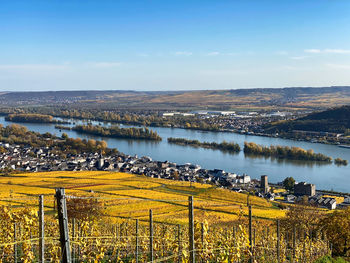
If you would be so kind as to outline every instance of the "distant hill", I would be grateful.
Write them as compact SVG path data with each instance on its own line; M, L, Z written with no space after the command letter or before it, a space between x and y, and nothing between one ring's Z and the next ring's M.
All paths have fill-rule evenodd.
M0 93L0 106L30 106L51 105L49 106L61 105L73 107L96 107L108 109L119 108L160 109L168 110L177 109L183 109L187 110L194 109L233 110L288 109L302 109L321 110L340 105L346 105L350 104L350 87L346 86L337 86L333 87L323 87L319 88L305 87L277 88L251 89L213 90L179 91L144 91L110 90L60 91L26 92L4 92Z
M294 130L317 131L332 132L339 133L343 133L350 129L350 104L349 106L345 106L334 108L324 111L313 113L301 118L295 120L285 121L270 124L265 127L265 131L269 133L282 132L290 132Z

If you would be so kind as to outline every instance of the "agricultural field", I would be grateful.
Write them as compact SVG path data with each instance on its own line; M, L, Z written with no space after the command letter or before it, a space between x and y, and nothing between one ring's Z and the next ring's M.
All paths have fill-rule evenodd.
M13 174L0 177L0 262L37 262L42 255L49 262L61 262L62 246L59 242L60 235L57 217L57 209L54 197L55 188L64 187L68 213L68 231L71 242L70 246L72 262L149 262L155 260L159 262L177 262L188 263L192 250L197 262L237 262L248 263L252 257L258 262L312 262L316 259L329 254L329 245L323 235L298 229L291 230L286 227L279 233L276 227L276 219L285 217L285 211L277 208L276 204L261 198L214 187L210 185L151 178L124 173L92 171L88 172L52 172ZM38 195L44 195L44 237L40 239L40 225L38 215ZM190 235L188 197L193 195L194 203L193 244L189 242ZM249 228L247 203L248 199L252 209L251 228ZM44 253L40 254L40 240L45 240ZM152 220L149 214L152 208Z
M105 213L116 218L129 218L148 219L149 208L153 210L155 220L172 223L186 223L188 212L187 204L188 196L194 196L195 216L206 219L210 223L230 223L237 220L239 216L244 216L248 214L247 203L247 194L238 193L204 184L193 183L176 181L150 178L131 174L111 172L90 171L86 172L53 172L16 174L0 177L0 205L10 204L15 207L20 207L28 205L37 206L37 196L41 194L45 196L45 209L49 211L54 209L54 189L60 187L66 188L66 195L96 197L103 206ZM260 219L273 219L284 216L285 212L274 205L276 204L254 196L249 196L249 200L253 210L253 216Z
M127 109L170 110L178 109L189 110L195 109L240 110L308 110L312 109L316 110L329 108L335 106L346 105L350 103L350 87L325 87L317 88L305 87L253 89L204 90L150 92L114 90L104 91L61 91L39 92L6 92L0 94L0 105L5 106L19 106L28 105L32 106L55 105L59 105L58 101L66 101L69 105L80 108L91 108L110 109L121 108Z

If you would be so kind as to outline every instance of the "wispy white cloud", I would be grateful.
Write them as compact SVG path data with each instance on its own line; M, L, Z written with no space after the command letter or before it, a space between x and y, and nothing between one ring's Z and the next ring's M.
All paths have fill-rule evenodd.
M185 51L179 51L175 52L175 55L178 56L190 56L194 53L186 51Z
M290 57L290 59L295 60L303 60L307 58L307 56L292 56L294 57Z
M321 53L321 50L319 49L305 49L304 52L307 53L313 53L314 54Z
M0 64L0 69L5 70L60 70L65 69L70 66L69 65L65 63L66 64Z
M304 52L306 53L310 53L317 54L322 53L339 54L350 54L350 50L346 49L321 49L323 50L319 49L305 49Z
M111 68L118 67L122 64L119 62L88 62L90 63L86 63L86 66L90 67L101 68Z
M137 56L142 57L147 57L151 56L147 53L140 53L138 54L137 55Z
M350 70L350 64L346 65L348 64L326 64L327 67L335 69L341 69Z
M240 75L244 75L249 73L249 72L241 70L231 69L220 70L214 69L216 70L203 70L199 72L199 74L209 76L225 76Z
M313 69L309 67L307 67L303 66L305 67L296 66L298 67L294 66L286 65L284 66L283 66L276 68L276 71L282 71L280 70L285 71L285 70L290 71L307 71Z
M277 55L288 55L288 52L286 51L279 51L275 52Z
M246 54L251 56L256 54L256 52L254 51L249 51L247 52L246 53Z
M325 49L324 52L327 53L342 54L350 54L350 50L340 49Z
M50 71L65 70L69 69L90 68L109 68L118 67L122 64L119 62L88 62L76 64L74 64L70 62L65 62L61 64L0 64L0 70L24 71Z
M205 55L209 56L216 56L220 54L220 52L216 51L212 51L214 52L210 52Z

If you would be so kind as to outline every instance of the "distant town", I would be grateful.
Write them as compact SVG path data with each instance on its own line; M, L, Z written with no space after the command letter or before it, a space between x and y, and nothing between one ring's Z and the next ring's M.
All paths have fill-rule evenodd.
M148 177L210 184L223 188L238 192L250 193L262 198L283 203L298 203L306 200L311 205L331 209L341 208L350 206L350 197L343 194L344 202L337 204L336 198L317 191L315 185L303 182L295 183L293 191L274 191L277 189L283 189L283 182L276 184L269 184L267 175L262 175L261 180L253 179L247 174L240 175L219 169L210 170L201 168L199 165L187 163L185 164L179 164L167 161L155 161L151 158L147 156L140 157L128 155L120 153L105 156L98 152L85 153L79 154L68 154L65 159L54 153L50 147L36 147L15 145L0 142L0 168L3 172L3 176L10 176L10 173L17 172L36 172L59 171L93 171L97 170L106 171L117 171L148 176Z
M48 109L48 108L19 109L13 108L4 108L0 110L0 114L5 116L6 121L41 123L55 123L64 124L75 123L75 119L83 120L90 124L93 121L104 122L108 122L115 125L122 124L128 125L134 127L166 127L218 132L220 131L231 132L248 135L284 138L315 143L333 144L343 147L350 147L350 138L348 130L341 131L342 126L341 123L329 131L324 127L318 127L311 131L309 125L290 125L290 127L276 127L272 124L278 123L288 124L303 118L312 112L308 110L290 111L267 110L259 111L222 111L206 110L184 111L174 111L154 110L144 111L123 109L123 110L79 110L59 108ZM61 125L55 125L59 129L77 129L82 130L81 127L68 127ZM142 136L137 136L132 132L134 135L128 137L143 138ZM85 133L89 129L83 129ZM100 134L95 131L94 134Z
M294 120L312 113L309 111L250 111L209 111L199 110L201 111L179 112L166 112L162 113L162 117L196 117L203 120L210 125L218 127L219 130L224 131L229 131L244 134L262 136L288 138L316 143L341 144L350 144L350 138L346 134L337 132L319 131L311 131L300 129L294 129L290 132L286 133L270 132L266 132L264 126L272 122Z

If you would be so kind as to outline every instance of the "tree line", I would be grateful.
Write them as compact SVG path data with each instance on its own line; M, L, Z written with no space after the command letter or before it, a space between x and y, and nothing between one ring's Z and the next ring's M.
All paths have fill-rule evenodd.
M332 162L332 158L323 154L319 153L314 153L313 149L306 150L302 148L298 147L279 146L270 145L272 146L265 146L257 144L253 142L244 142L244 153L247 154L261 155L262 156L282 158L289 159L297 160L314 161L328 162Z
M118 138L136 139L153 140L159 141L163 139L157 134L157 132L151 130L145 127L143 128L121 128L118 126L106 127L90 125L77 125L72 128L72 130L74 130L78 132L83 133L91 134L100 136Z
M22 146L30 146L35 148L44 147L48 147L52 148L52 153L60 155L61 157L65 157L68 154L79 154L89 152L102 152L108 154L118 153L117 149L111 149L107 148L107 143L101 139L101 141L97 140L89 139L89 140L77 138L69 138L67 134L63 133L62 137L58 137L50 133L46 133L42 134L36 132L28 131L26 127L17 124L14 124L4 127L0 124L0 141L11 144L16 144Z
M112 122L122 124L139 126L158 127L177 127L187 129L210 131L218 131L221 129L217 124L211 123L208 120L199 118L195 116L172 116L164 117L154 113L152 114L146 114L141 112L121 111L93 109L67 109L59 107L36 107L34 108L18 109L12 108L0 109L0 114L8 115L11 114L35 114L50 115L56 117L66 118L85 119L103 122Z
M66 122L65 122L57 120L54 119L53 116L45 114L38 114L24 113L22 114L10 114L5 117L6 122L7 121L16 122L38 123L68 123Z
M183 138L174 138L170 137L167 142L180 145L185 145L193 147L200 147L205 148L216 149L224 151L235 152L240 152L240 148L239 144L233 142L229 142L223 141L222 143L210 142L201 142L197 140L191 140Z
M348 165L348 161L340 158L336 158L334 161L335 164L340 165L346 165L344 166Z

